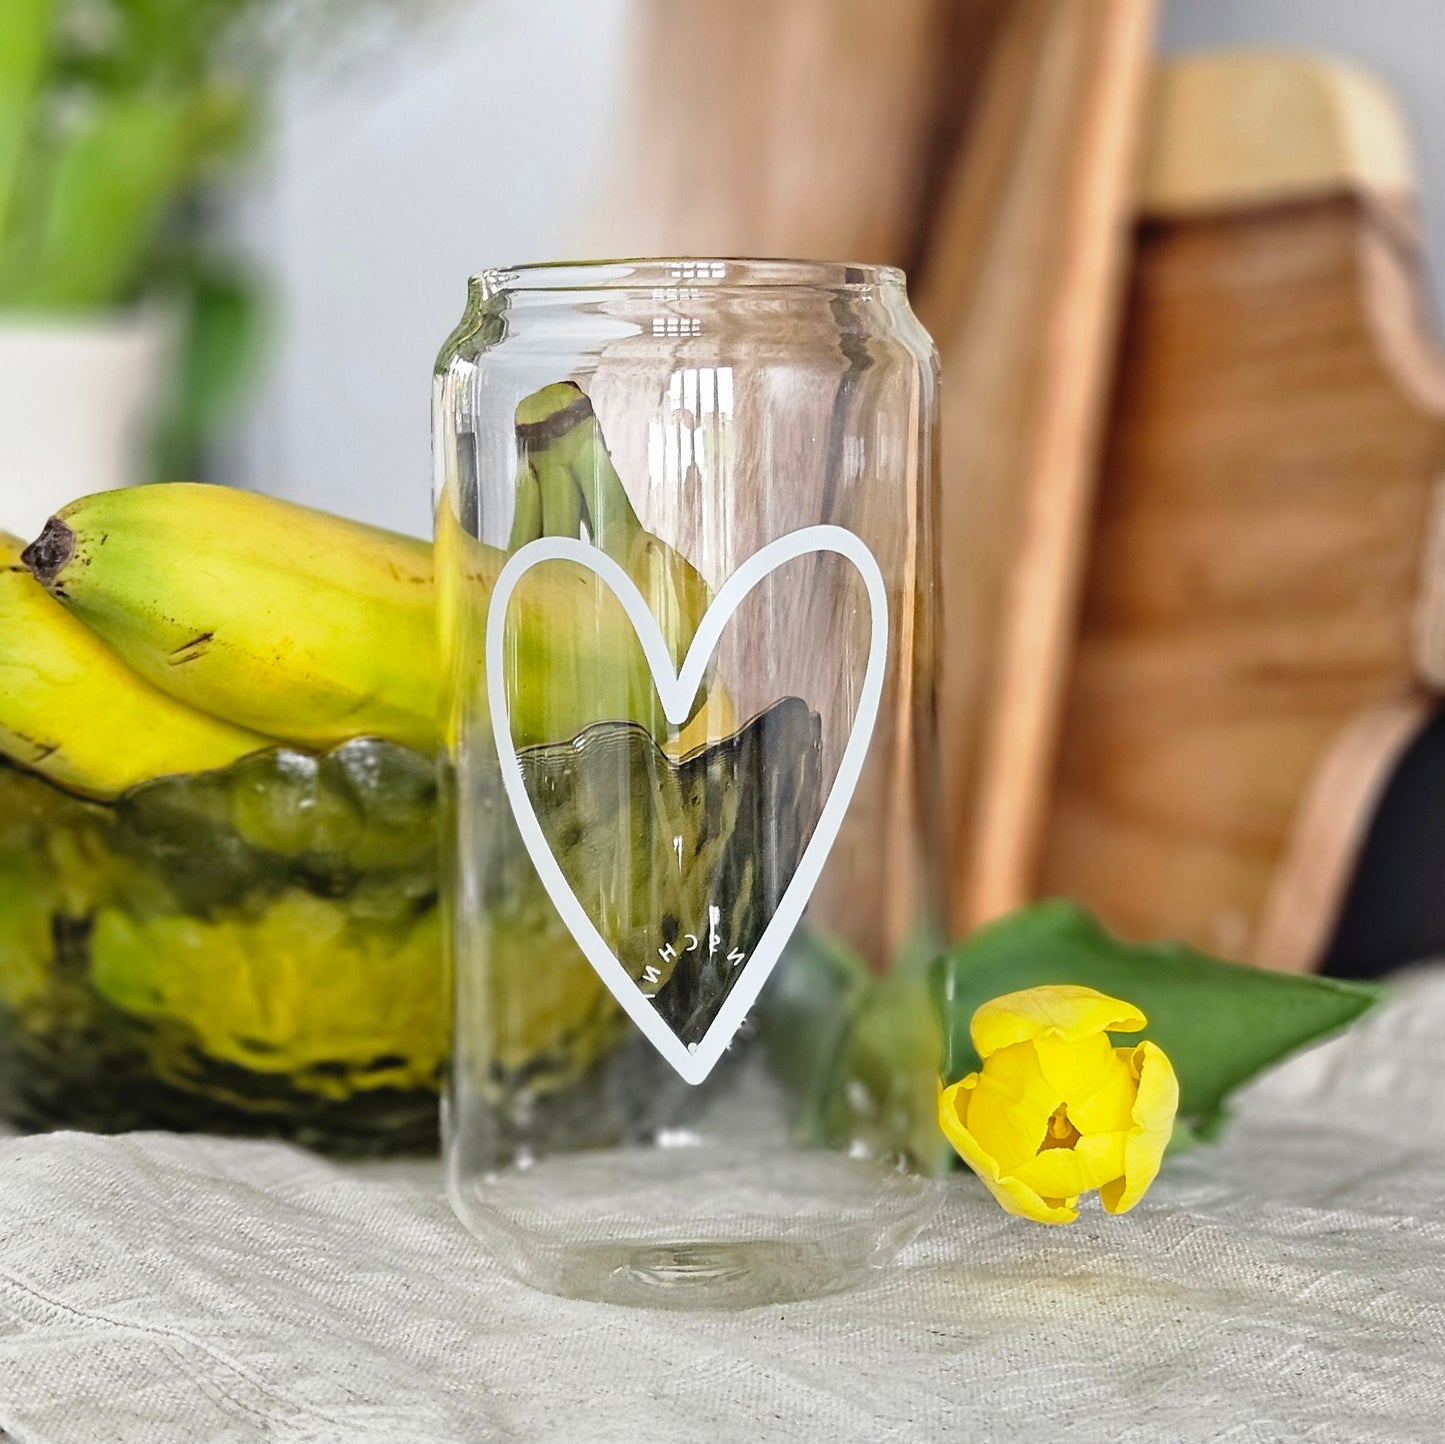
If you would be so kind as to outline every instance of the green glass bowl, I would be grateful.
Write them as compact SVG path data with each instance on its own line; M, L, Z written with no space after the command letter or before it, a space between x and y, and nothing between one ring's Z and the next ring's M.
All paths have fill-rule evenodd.
M431 761L394 744L362 738L320 756L280 748L254 755L223 771L150 781L107 805L85 801L34 775L0 762L0 1112L24 1128L176 1128L280 1136L347 1154L388 1153L434 1148L447 1007L442 974L436 843L437 786Z
M25 1127L114 1131L156 1127L279 1136L335 1152L374 1155L436 1148L439 1089L451 1024L438 881L439 787L432 761L394 743L362 738L320 755L276 747L219 771L150 780L107 805L85 800L0 760L0 1114ZM666 926L703 914L708 897L732 897L721 955L754 946L773 904L753 882L758 857L773 859L772 884L786 885L817 815L817 719L799 699L785 699L729 737L674 761L633 723L598 723L567 743L529 748L518 754L542 829L575 885L614 926L619 959L636 981L662 979L653 1004L680 1033L712 1014L734 977L713 961L658 971L654 911L663 898ZM634 1029L568 933L522 849L495 768L481 770L471 812L488 820L473 882L490 917L490 1072L473 1081L507 1120L521 1097L550 1137L595 1147L643 1132L680 1083ZM705 863L679 881L671 853L684 839Z

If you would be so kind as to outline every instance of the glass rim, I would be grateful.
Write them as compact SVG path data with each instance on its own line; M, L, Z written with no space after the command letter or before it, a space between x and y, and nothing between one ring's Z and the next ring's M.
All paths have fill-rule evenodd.
M488 294L528 292L563 292L607 290L653 292L659 289L861 289L890 287L907 288L904 270L890 265L833 260L750 257L675 256L532 262L488 268L473 274L469 280Z

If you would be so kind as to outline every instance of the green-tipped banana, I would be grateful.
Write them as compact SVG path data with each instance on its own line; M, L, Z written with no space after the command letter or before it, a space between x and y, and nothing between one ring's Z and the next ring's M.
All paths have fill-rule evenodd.
M221 768L252 752L275 744L272 739L185 707L132 673L100 640L45 592L19 562L23 543L0 532L0 753L80 795L107 800L152 777Z
M232 722L308 746L330 746L360 735L380 735L428 751L434 745L437 670L430 545L254 493L204 485L166 484L99 493L75 502L54 517L23 557L35 576L142 676L179 701Z
M44 586L151 685L190 707L242 727L305 746L329 747L359 736L382 736L429 753L438 741L439 657L432 548L422 542L286 502L219 487L173 484L101 493L65 507L24 554L25 563ZM640 644L620 603L589 569L555 563L527 574L517 592L509 628L513 735L519 746L561 740L599 719L639 721L661 738L670 736ZM621 485L585 393L563 382L524 401L516 422L522 457L513 546L539 535L587 535L634 578L658 623L678 665L711 598L706 583L683 557L643 528ZM463 534L444 505L438 530L444 577L463 590L441 609L449 637L446 663L470 695L484 699L482 619L506 553ZM465 723L453 716L448 735Z
M592 541L627 571L643 595L667 641L675 665L679 666L712 598L707 583L681 554L646 529L638 518L613 463L588 396L574 383L551 384L525 398L516 409L516 431L521 461L518 480L518 504L511 542L513 548L538 536L576 536L584 525Z
M431 546L279 500L217 487L173 484L97 494L66 507L25 554L26 563L54 596L155 686L193 707L303 746L328 747L361 735L382 736L429 753L437 742L438 658ZM515 596L509 646L516 667L510 718L518 746L562 740L600 719L635 720L656 730L665 726L641 646L620 605L590 571L556 564L527 575ZM507 553L459 534L445 507L438 533L445 575L464 591L446 610L464 626L449 664L467 671L464 690L484 705L482 626L490 593Z
M613 463L589 398L574 382L560 382L546 386L523 399L516 408L515 425L520 461L519 493L529 471L538 481L541 499L536 535L578 535L578 523L583 520L594 543L619 562L642 527Z
M554 560L525 574L509 607L506 650L513 662L508 675L509 712L514 743L520 747L569 739L595 721L637 721L661 738L668 733L656 687L633 625L612 591L589 569ZM476 540L458 522L451 497L444 497L436 522L444 664L454 682L447 692L453 702L443 725L448 745L458 745L476 724L488 722L485 664L485 630L492 588L507 555Z

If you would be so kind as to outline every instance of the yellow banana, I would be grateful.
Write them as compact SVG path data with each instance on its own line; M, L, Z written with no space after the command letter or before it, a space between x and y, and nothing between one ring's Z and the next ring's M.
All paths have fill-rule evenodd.
M38 579L142 676L173 697L206 712L302 745L327 747L360 735L381 735L428 752L434 747L437 673L432 554L429 544L252 493L205 485L167 484L102 493L76 501L51 520L23 557Z
M642 527L614 465L589 398L574 382L558 382L544 387L523 399L516 408L515 427L523 477L530 468L541 483L540 532L547 535L578 535L578 521L585 521L592 541L616 560Z
M732 699L721 683L714 682L702 704L676 736L661 744L661 749L672 761L676 762L698 750L728 737L738 731L739 723Z
M428 752L436 746L441 659L437 642L433 552L425 543L282 501L219 487L171 484L98 494L64 508L23 555L33 574L143 678L180 702L227 721L301 745L327 747L361 735L379 735ZM588 535L634 577L679 665L711 597L706 583L682 556L643 528L621 485L585 393L566 383L544 389L518 407L517 429L522 461L513 545L538 534ZM670 735L640 645L620 603L590 570L554 563L528 574L517 591L510 632L512 733L518 745L562 740L597 719L636 720L664 739ZM482 623L492 586L507 554L465 534L444 504L437 539L446 554L442 575L457 587L442 609L447 668L485 713ZM478 711L465 701L446 726L454 740Z
M512 546L538 535L577 535L583 523L593 543L624 568L642 593L667 642L675 666L680 666L712 597L706 581L679 552L646 529L633 508L610 455L588 395L572 382L551 384L525 398L516 409L516 432L521 459L518 487L519 501Z
M19 561L23 543L0 532L0 753L75 792L104 801L151 777L221 768L252 752L275 744L272 739L192 710L149 685L129 669L98 638L39 587Z
M528 572L520 581L509 609L506 650L514 662L508 673L508 706L514 743L519 747L565 740L598 720L638 721L656 735L665 736L667 727L651 672L632 623L610 589L589 569L553 560ZM453 702L443 724L448 743L455 746L489 719L485 670L485 629L492 588L506 554L473 538L458 522L453 498L447 495L437 513L437 551L443 663L453 684L447 691Z
M171 484L98 494L65 508L24 555L29 566L56 597L154 685L191 706L304 746L331 746L358 735L380 735L430 753L437 741L438 656L431 546L279 500L217 487ZM528 575L515 595L509 650L515 661L511 716L517 746L564 740L595 720L624 718L660 726L660 707L636 636L620 605L590 572L553 563ZM507 554L464 535L445 506L438 536L447 578L462 591L451 599L449 664L485 714L483 624L490 592Z
M508 545L508 551L515 551L527 542L539 538L543 533L542 503L540 485L535 471L529 466L523 466L519 472L516 484L514 518Z

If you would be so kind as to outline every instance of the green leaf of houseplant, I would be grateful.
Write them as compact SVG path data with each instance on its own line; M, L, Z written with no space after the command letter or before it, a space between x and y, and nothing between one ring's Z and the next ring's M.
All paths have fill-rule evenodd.
M37 98L50 64L56 0L6 0L0 7L0 245L8 230L18 175L33 131Z
M148 260L177 201L208 165L240 144L247 125L246 96L233 87L218 84L191 92L121 94L100 104L56 146L49 171L39 252L28 280L11 299L38 308L103 308L125 303L144 278Z
M155 467L157 475L176 477L198 474L208 442L233 422L260 371L268 336L270 309L259 283L243 268L199 257L166 277L166 290L181 316L182 337L168 400L159 423Z
M968 1031L976 1007L998 995L1044 984L1081 984L1137 1005L1149 1019L1146 1035L1168 1053L1181 1083L1180 1117L1205 1134L1220 1122L1224 1098L1233 1090L1279 1059L1346 1026L1380 998L1382 990L1367 984L1276 972L1220 961L1179 943L1128 944L1113 937L1082 908L1054 900L1008 916L955 945L934 964L933 982L944 1022L944 1078L951 1084L980 1065Z
M54 160L43 232L43 252L28 300L34 306L98 308L115 304L134 280L138 266L189 164L185 108L163 98L123 97L97 109L85 126L67 137Z

